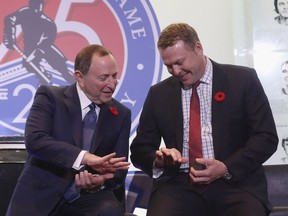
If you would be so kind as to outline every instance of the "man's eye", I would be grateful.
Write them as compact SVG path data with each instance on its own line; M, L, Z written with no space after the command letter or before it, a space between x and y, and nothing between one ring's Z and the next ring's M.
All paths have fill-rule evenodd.
M104 77L97 78L101 81L106 81L107 78L105 77Z

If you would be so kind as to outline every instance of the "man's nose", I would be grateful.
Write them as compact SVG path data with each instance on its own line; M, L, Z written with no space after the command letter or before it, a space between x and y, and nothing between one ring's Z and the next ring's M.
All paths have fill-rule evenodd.
M112 87L116 87L118 83L118 82L117 78L111 77L106 80L106 81L108 85L108 86Z
M172 71L174 75L178 76L180 74L181 70L179 66L180 65L173 65L172 67Z

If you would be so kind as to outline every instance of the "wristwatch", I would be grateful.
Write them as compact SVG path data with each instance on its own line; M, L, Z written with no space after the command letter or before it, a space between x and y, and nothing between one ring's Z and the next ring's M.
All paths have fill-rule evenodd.
M227 171L223 177L224 179L229 180L232 178L232 174L227 170Z

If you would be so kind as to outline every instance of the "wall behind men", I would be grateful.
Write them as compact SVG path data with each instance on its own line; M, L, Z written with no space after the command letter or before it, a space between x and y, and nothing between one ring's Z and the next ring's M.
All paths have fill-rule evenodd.
M199 36L207 56L220 63L239 64L252 67L259 66L254 64L253 51L253 36L254 22L255 18L261 20L266 24L266 18L272 20L275 14L273 10L273 1L251 0L180 0L127 0L127 2L150 2L157 22L155 25L159 24L159 30L161 30L171 23L176 22L187 22L197 30ZM3 44L3 28L4 16L16 10L20 7L26 6L29 0L9 0L9 4L5 1L0 1L0 66L0 136L4 135L8 132L8 128L15 131L15 134L22 134L23 130L16 124L10 127L4 118L6 114L12 112L15 104L10 101L12 93L16 94L17 107L20 107L23 115L26 116L28 109L24 110L27 106L37 86L30 76L22 82L20 77L14 77L20 80L14 82L8 83L5 77L6 71L12 65L16 71L21 63L20 56L13 52L6 54L7 50ZM69 0L45 0L45 12L54 21L57 14L58 6L62 3L68 4ZM68 54L66 49L61 46L61 41L57 44L61 50L69 60L70 69L73 68L72 63L74 57L79 47L85 44L81 37L78 43L74 43L69 48L71 52ZM108 28L113 20L111 15L108 20L104 19L99 25L91 26L97 22L96 18L89 25L102 37L101 30ZM91 7L86 7L86 13L82 11L81 16L70 16L69 19L76 20L81 24L91 20ZM285 152L280 147L267 163L272 164L283 163L281 159L285 157ZM162 68L158 65L162 72L155 76L149 83L152 84L170 76L165 67ZM118 33L115 27L115 31L108 34L106 39L104 38L104 43L112 47L115 46L114 41ZM280 134L287 129L287 125L279 120L283 115L279 117L275 115ZM119 53L114 51L119 59L121 68L125 67L124 59L120 59L123 54L119 48ZM263 83L267 83L266 75L262 75L261 70L257 70ZM125 0L103 0L105 2L111 2L121 4ZM22 99L17 98L24 91L28 94L26 98ZM88 37L86 33L78 28L74 30ZM134 99L128 90L126 99ZM71 11L65 11L66 7L62 7L64 11L61 18ZM80 4L92 2L87 0L79 0ZM98 41L89 37L88 42L93 43ZM137 116L133 116L134 122L135 127L137 124ZM136 185L135 194L142 190ZM21 112L17 109L11 118L15 116ZM63 26L58 25L59 30L65 28L65 22ZM156 34L155 36L155 42L149 51L151 51L156 44ZM19 124L23 124L23 119L19 119ZM271 99L268 88L267 90L269 99ZM78 13L77 7L74 7L75 12ZM139 47L135 46L140 51L144 51ZM154 72L151 69L147 75ZM131 140L135 135L135 133L131 135ZM9 97L6 101L6 92ZM137 107L138 112L142 107ZM131 171L136 170L131 166ZM122 93L120 88L118 95ZM143 94L140 100L144 100ZM133 173L127 177L133 177ZM103 14L108 11L102 10ZM127 33L127 28L123 30ZM113 39L109 39L112 34ZM124 86L128 84L120 83ZM288 113L283 113L286 117ZM99 0L99 6L102 0ZM125 22L120 19L119 22ZM276 98L272 98L274 102Z

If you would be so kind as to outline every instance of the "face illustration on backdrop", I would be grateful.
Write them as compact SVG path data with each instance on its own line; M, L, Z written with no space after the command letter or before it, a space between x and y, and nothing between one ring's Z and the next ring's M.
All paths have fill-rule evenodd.
M278 0L278 8L279 14L283 17L288 18L288 1L286 0Z
M284 85L282 87L282 93L286 95L288 95L288 61L285 61L281 66L281 75L284 82Z
M275 20L280 24L283 24L288 25L287 18L288 20L288 1L286 0L274 0L274 4L276 13L280 15L276 17L275 16Z

